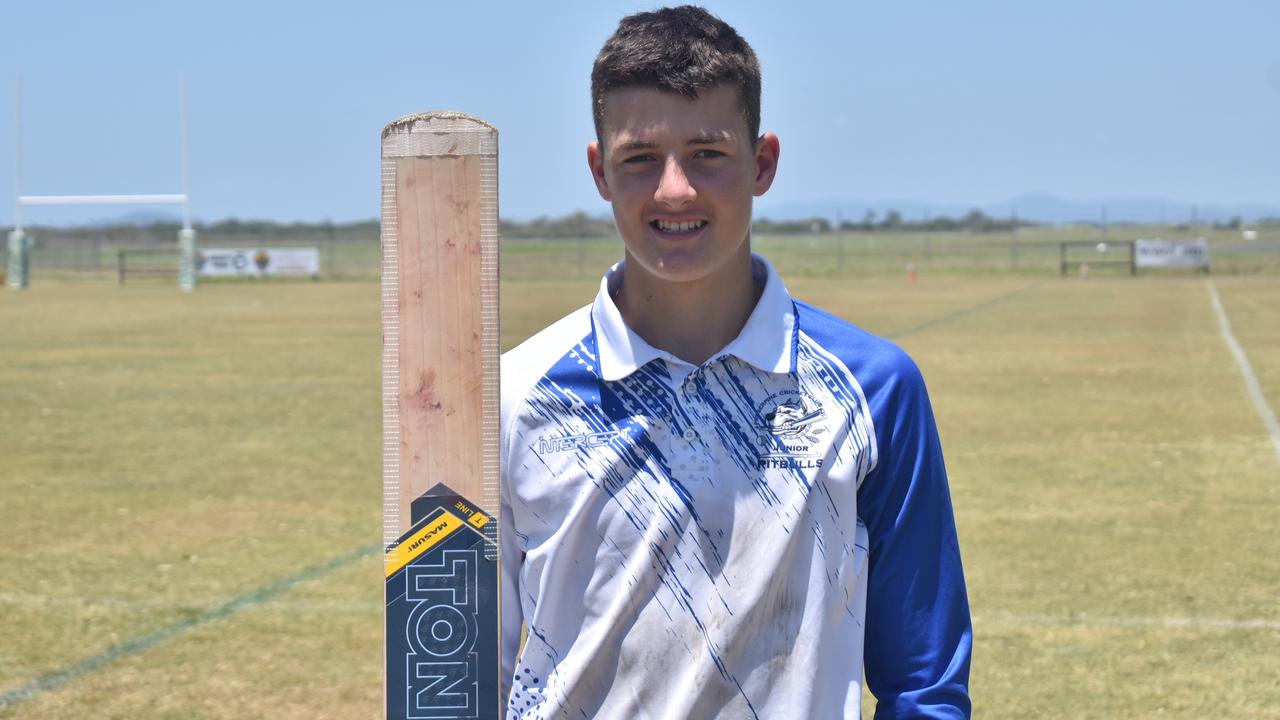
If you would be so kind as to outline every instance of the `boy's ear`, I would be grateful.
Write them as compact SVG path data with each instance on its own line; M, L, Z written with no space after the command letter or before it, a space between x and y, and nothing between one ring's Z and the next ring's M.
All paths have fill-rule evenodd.
M753 195L762 196L770 188L776 174L780 153L780 143L777 135L772 132L766 132L757 141L755 150L756 172L753 189Z
M587 147L587 157L590 170L600 196L607 202L612 202L611 194L605 174L603 153L600 148L598 142L590 142Z

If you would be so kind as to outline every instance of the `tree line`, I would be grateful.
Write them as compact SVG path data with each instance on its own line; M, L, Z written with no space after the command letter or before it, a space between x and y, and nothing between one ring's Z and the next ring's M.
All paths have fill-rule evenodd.
M1009 232L1014 228L1037 224L1026 220L993 218L976 209L959 218L940 216L919 220L907 220L899 211L891 210L879 217L874 211L868 211L861 221L846 220L839 223L838 230L845 231L942 231ZM615 229L614 222L607 216L592 216L580 211L558 218L541 217L526 221L505 220L501 221L501 236L508 239L541 238L590 238L614 235ZM832 232L838 226L828 218L814 217L806 219L778 220L758 218L753 221L753 232L763 235L797 235Z
M801 235L835 232L950 232L998 233L1039 224L1025 219L992 217L975 208L961 217L938 216L919 219L906 219L899 211L890 210L881 215L868 210L860 220L845 219L838 224L824 217L790 220L754 219L753 232L760 235ZM254 236L266 238L327 239L334 241L377 241L380 223L375 219L344 223L322 222L295 222L229 218L215 222L194 224L200 234L216 236ZM528 220L504 219L500 221L500 236L508 240L533 239L589 239L615 236L616 230L612 218L607 215L592 215L580 211L557 217L539 217ZM33 236L72 242L137 240L160 242L172 242L180 226L176 221L158 221L149 223L111 223L70 227L28 227ZM1219 229L1237 229L1245 225L1256 227L1280 227L1280 218L1267 217L1250 224L1234 218L1226 222L1205 223Z

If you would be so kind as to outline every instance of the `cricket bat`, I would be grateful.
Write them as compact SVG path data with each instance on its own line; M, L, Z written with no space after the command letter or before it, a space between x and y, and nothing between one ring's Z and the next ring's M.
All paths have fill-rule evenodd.
M497 130L486 122L461 113L439 112L407 116L387 125L382 134L382 286L384 452L385 696L387 720L478 718L495 720L500 716L498 559L499 463L499 402Z

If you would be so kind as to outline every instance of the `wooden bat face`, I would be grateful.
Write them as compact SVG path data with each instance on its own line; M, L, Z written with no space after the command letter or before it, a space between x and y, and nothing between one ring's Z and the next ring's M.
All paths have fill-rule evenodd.
M455 112L408 116L389 125L383 132L383 291L384 533L386 588L386 703L388 719L499 717L498 490L498 386L497 131L482 121Z

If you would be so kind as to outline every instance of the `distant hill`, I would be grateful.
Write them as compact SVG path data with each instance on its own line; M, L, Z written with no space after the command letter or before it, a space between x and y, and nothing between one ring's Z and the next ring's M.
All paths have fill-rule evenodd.
M159 223L179 223L183 220L180 213L141 209L105 217L100 219L96 224L107 225L137 225L141 226Z
M831 199L824 201L774 204L763 200L756 205L756 216L779 220L792 220L818 217L833 218L838 211L844 220L861 220L869 210L882 217L891 210L896 210L906 219L914 221L929 217L960 217L976 208L992 218L1009 218L1015 214L1020 219L1043 223L1060 224L1080 222L1094 223L1103 221L1104 208L1108 223L1184 223L1194 219L1198 222L1227 222L1238 216L1245 222L1252 222L1265 217L1280 217L1280 206L1249 204L1227 205L1205 205L1154 198L1108 198L1090 201L1073 201L1042 193L1028 193L996 204L976 205L929 203L906 199L892 199L870 202L851 199Z

